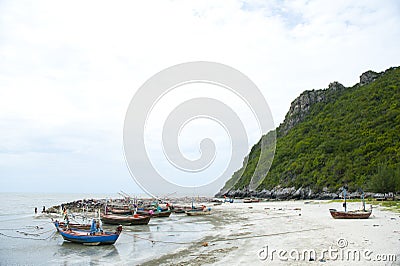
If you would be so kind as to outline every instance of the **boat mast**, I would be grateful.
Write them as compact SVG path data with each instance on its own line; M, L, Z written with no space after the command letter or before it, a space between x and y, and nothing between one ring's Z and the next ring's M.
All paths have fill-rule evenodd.
M362 197L363 211L366 211L365 205L365 201L364 192L360 187L361 194L362 192Z
M346 188L348 187L344 186L343 188L343 192L344 200L343 206L345 210L345 212L347 212L347 208L346 197Z

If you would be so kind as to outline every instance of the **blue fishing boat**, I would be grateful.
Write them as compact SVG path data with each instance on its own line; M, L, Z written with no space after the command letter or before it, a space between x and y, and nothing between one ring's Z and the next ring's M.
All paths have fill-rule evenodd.
M55 221L54 223L57 230L63 238L64 240L85 245L110 245L114 244L117 240L119 236L122 231L122 226L120 225L116 228L116 232L96 232L92 230L84 230L70 229L64 230L59 226L59 222Z

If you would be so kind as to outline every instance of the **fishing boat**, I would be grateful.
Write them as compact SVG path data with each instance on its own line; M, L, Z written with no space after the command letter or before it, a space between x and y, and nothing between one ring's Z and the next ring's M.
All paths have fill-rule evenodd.
M68 223L68 228L72 229L89 230L91 226L90 224L71 223ZM63 229L67 229L67 223L65 222L58 222L60 228Z
M363 208L360 210L347 211L347 205L346 198L347 186L343 186L343 190L344 204L343 202L344 211L339 211L335 209L329 209L331 216L335 219L368 219L370 216L372 212L372 207L370 210L366 210L365 205L364 193L360 188L360 190L362 194L362 198Z
M206 215L210 215L211 213L211 208L206 208L204 205L201 209L197 208L194 208L190 210L185 211L185 213L189 216L195 216Z
M114 214L125 215L132 214L133 212L132 210L122 209L110 209L110 211Z
M171 214L172 213L171 210L159 211L143 210L139 210L138 209L137 214L145 216L158 217L169 217Z
M329 209L331 216L335 219L368 219L370 216L372 212L371 210L367 211L367 210L346 211L348 212L342 211L338 211L335 209Z
M190 207L192 206L173 206L172 208L172 212L179 214L181 213L185 213L187 211L194 209L202 210L202 208L200 207L195 208L194 206Z
M70 242L77 243L85 245L110 245L114 244L117 240L119 236L122 231L122 226L120 225L116 228L116 232L98 232L94 233L89 230L85 230L69 229L63 230L59 225L58 221L54 222L57 230L63 238L65 240Z
M104 223L109 224L118 225L116 224L129 225L147 225L149 222L151 217L149 216L145 216L136 214L131 216L118 215L112 214L101 214L101 219Z

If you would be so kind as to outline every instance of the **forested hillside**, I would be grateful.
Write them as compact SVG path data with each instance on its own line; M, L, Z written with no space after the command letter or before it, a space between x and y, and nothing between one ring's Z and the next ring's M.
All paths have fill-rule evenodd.
M328 89L307 91L303 92L292 104L284 122L276 129L277 135L275 156L269 172L262 172L265 161L271 159L270 153L259 159L261 144L256 144L248 155L249 161L245 169L239 169L226 184L220 193L248 190L248 186L254 173L263 174L264 178L256 190L271 190L278 187L283 188L309 188L315 191L336 191L346 183L352 191L360 187L370 192L400 191L400 68L392 68L380 73L369 71L360 76L360 82L352 87L346 88L338 82L331 83ZM269 138L267 133L263 138ZM258 162L260 167L256 168Z

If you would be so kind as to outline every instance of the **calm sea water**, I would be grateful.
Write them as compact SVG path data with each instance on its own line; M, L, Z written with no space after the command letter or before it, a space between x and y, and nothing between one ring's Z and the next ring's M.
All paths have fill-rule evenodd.
M110 246L86 246L65 242L60 235L55 234L55 229L50 216L40 214L34 215L34 208L37 207L40 213L43 205L47 207L84 198L109 198L116 195L70 194L28 194L0 193L0 265L101 265L105 264L126 265L133 265L153 260L178 249L184 249L189 247L191 243L201 240L205 232L212 230L213 226L208 217L190 217L180 214L173 214L168 218L153 218L148 225L136 226L124 226L123 232L116 243ZM115 226L104 226L105 230L115 231Z

